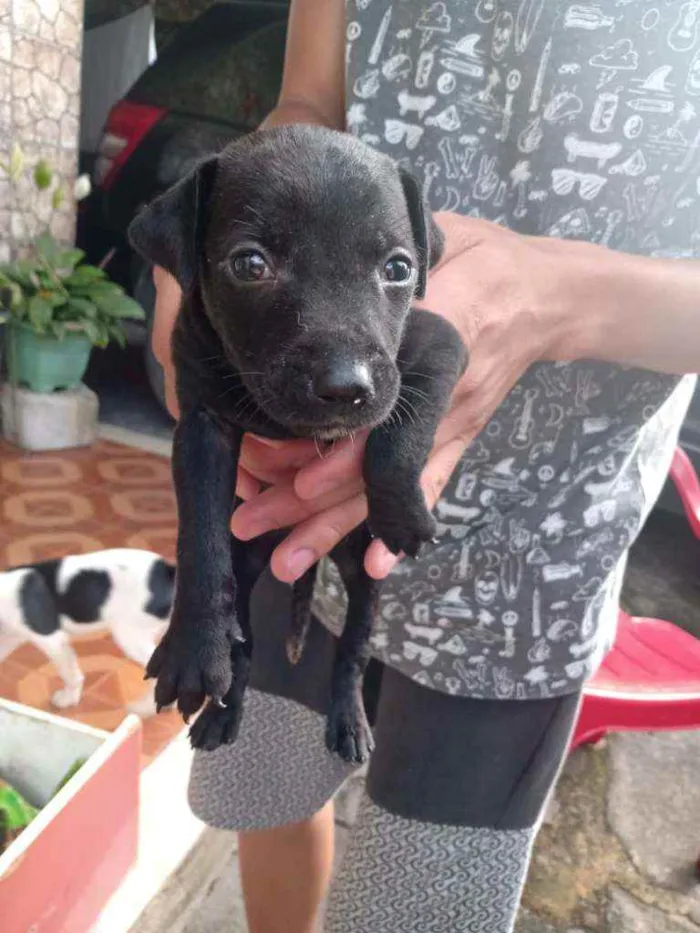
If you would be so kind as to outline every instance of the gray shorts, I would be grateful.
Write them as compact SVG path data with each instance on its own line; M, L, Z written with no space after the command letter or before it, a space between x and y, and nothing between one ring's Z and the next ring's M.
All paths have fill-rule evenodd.
M340 873L334 882L326 924L326 933L380 933L388 931L511 933L536 827L566 751L579 706L579 695L527 701L478 700L451 696L424 688L399 672L372 661L365 680L365 701L377 744L368 769L365 798ZM290 590L265 574L253 598L254 661L240 734L235 744L195 755L190 785L190 802L195 815L212 826L239 831L251 831L302 821L322 808L354 770L325 749L324 732L335 637L317 621L313 622L302 661L293 668L286 659L285 640L289 616Z
M405 818L444 824L516 829L533 826L559 767L579 706L579 694L539 700L517 701L480 700L451 696L426 688L377 661L370 662L365 681L365 703L377 744L367 776L367 794L378 806ZM318 810L336 793L353 768L325 750L324 728L336 638L316 620L312 624L302 661L294 667L286 659L285 638L288 627L290 590L266 573L254 592L252 612L254 643L252 671L239 738L233 745L195 755L189 796L194 813L211 825L234 830L251 830L304 820Z

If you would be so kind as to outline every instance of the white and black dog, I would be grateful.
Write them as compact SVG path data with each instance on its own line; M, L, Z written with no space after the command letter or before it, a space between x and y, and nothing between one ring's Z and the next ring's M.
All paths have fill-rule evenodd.
M32 643L54 664L65 685L52 696L52 703L59 708L72 707L80 701L84 679L69 635L108 631L127 657L145 667L169 620L173 596L175 568L155 553L141 549L110 549L22 566L0 573L0 661L23 643ZM155 712L152 687L143 698L128 707L145 718Z

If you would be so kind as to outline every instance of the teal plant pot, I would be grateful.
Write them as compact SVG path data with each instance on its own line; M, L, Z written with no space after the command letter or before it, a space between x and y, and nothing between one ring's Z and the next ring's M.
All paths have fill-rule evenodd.
M7 362L9 379L12 384L24 386L35 392L45 393L76 388L81 382L87 368L92 347L90 340L81 331L69 332L62 340L49 336L37 334L33 329L24 323L10 322L7 328Z

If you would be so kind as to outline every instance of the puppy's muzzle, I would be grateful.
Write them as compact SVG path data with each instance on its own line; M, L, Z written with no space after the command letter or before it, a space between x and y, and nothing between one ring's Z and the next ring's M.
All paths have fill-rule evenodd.
M358 409L372 401L375 395L374 384L370 367L365 361L343 357L321 362L314 366L311 373L310 390L315 402L334 407L341 410L347 407Z
M399 385L398 369L389 355L374 348L354 347L331 347L317 344L312 346L296 347L293 352L269 367L262 394L262 404L269 416L300 434L329 439L376 425L388 416L395 403Z

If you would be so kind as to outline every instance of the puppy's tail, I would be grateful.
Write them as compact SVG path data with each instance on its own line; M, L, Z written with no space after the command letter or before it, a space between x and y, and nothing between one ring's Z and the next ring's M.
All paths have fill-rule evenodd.
M315 564L293 585L292 600L291 625L286 645L288 659L293 666L298 663L302 656L311 620L311 605L317 573L317 564Z

